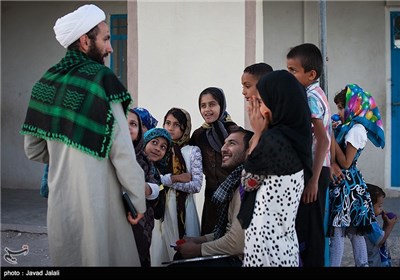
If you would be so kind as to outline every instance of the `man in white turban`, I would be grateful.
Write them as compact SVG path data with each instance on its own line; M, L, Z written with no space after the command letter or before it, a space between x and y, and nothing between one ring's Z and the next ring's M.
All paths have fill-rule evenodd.
M49 69L33 87L30 102L21 132L24 136L25 153L29 159L49 164L48 181L48 204L47 221L50 257L54 266L140 266L135 240L130 224L137 224L146 210L144 173L137 162L129 131L126 114L132 100L128 91L111 70L104 65L104 59L112 50L108 25L104 22L105 18L104 12L94 5L84 5L75 11L57 20L54 29L57 41L68 50L59 63ZM127 193L138 213L136 219L125 212L121 195L123 190Z

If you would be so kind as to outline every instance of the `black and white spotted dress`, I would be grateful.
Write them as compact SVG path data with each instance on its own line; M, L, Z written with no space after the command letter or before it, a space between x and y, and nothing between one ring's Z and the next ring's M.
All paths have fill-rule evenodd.
M250 225L245 231L245 242L243 266L248 267L271 266L292 266L297 267L299 264L299 250L297 237L295 229L295 220L302 193L304 186L304 175L303 170L290 175L267 175L257 192L253 215Z

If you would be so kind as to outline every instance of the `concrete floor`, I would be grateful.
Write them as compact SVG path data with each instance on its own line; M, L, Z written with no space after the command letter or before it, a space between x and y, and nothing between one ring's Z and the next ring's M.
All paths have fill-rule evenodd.
M1 189L1 246L2 258L1 267L32 266L36 266L41 267L52 266L48 251L47 230L46 223L47 201L45 198L41 197L38 190L8 189ZM400 267L400 222L397 222L388 240L393 266ZM15 265L5 261L4 255L6 247L14 251L22 250L24 244L29 246L29 251L26 255L22 254L15 257L17 262ZM394 212L400 215L400 197L387 197L384 202L385 210ZM352 253L351 244L346 237L345 249L342 266L349 267L355 266Z

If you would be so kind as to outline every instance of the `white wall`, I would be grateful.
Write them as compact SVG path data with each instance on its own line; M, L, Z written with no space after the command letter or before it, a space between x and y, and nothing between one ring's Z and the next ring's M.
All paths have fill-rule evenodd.
M138 105L148 108L159 121L159 126L162 126L164 115L172 107L181 107L185 109L191 114L193 127L192 132L204 122L200 115L198 107L198 97L201 91L207 87L214 86L222 88L225 92L227 103L227 109L234 121L240 125L244 123L243 97L241 93L241 75L244 68L244 2L205 2L201 1L191 2L153 2L139 1L138 6L139 79Z
M348 83L356 83L366 90L372 93L379 107L385 126L386 112L386 69L385 62L387 54L385 40L389 40L385 36L385 1L327 1L326 17L327 27L328 85L328 97L333 114L338 111L333 101L334 95ZM319 12L319 1L308 1L304 3L299 1L290 2L286 1L279 2L265 1L264 6L264 48L265 62L270 63L276 69L286 69L286 55L290 48L301 43L308 42L319 45L319 30L318 26ZM385 187L384 171L385 153L391 154L386 148L382 150L369 143L358 161L358 166L363 174L366 181ZM385 141L391 141L387 137Z
M192 116L193 130L203 123L197 105L199 93L208 86L218 86L225 90L229 112L238 125L244 125L244 109L240 78L245 65L245 20L244 2L240 0L224 1L151 1L139 0L138 5L139 78L139 105L149 109L161 123L165 112L174 105L188 109ZM1 94L1 187L16 188L38 188L42 172L42 165L26 159L23 150L23 137L18 133L24 119L32 85L44 72L64 55L65 51L55 40L52 28L56 19L86 2L50 1L37 2L23 1L1 1L1 49L2 53ZM387 37L385 33L385 1L327 1L328 80L331 109L335 110L333 95L348 82L355 82L372 93L380 107L385 125L386 121L386 62L388 54L385 49ZM264 60L276 69L286 68L285 56L290 47L307 41L318 44L318 1L267 1L262 4L257 2L257 62ZM385 152L390 156L388 149L381 150L369 144L360 159L359 165L367 181L384 186ZM126 13L126 1L97 1L96 4L108 13Z
M244 126L244 101L241 91L241 75L244 69L245 49L244 1L224 2L207 2L203 1L189 2L153 2L139 1L138 6L138 19L139 67L138 104L148 109L159 121L158 127L162 127L164 115L172 107L182 107L190 113L192 120L192 132L204 122L200 114L198 106L198 96L203 89L212 86L223 88L226 96L228 113L237 124ZM201 192L195 195L196 203L200 218L203 205L205 188L204 183Z

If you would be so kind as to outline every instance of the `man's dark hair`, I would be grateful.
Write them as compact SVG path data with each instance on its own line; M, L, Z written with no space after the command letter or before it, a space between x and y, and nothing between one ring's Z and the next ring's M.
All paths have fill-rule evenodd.
M93 42L95 41L98 34L100 30L97 24L95 27L94 27L86 33L86 34L91 41ZM70 45L68 46L68 50L78 50L80 46L79 37L77 40Z
M294 47L289 51L287 55L287 59L292 59L296 58L300 60L301 65L306 73L312 70L316 70L316 80L321 76L323 68L323 61L321 52L319 48L313 44L309 43L305 43Z
M248 130L245 129L240 126L236 126L238 127L234 127L230 132L230 134L238 132L241 132L245 134L243 139L244 141L245 149L246 151L249 147L249 142L252 137L255 134L252 131Z

